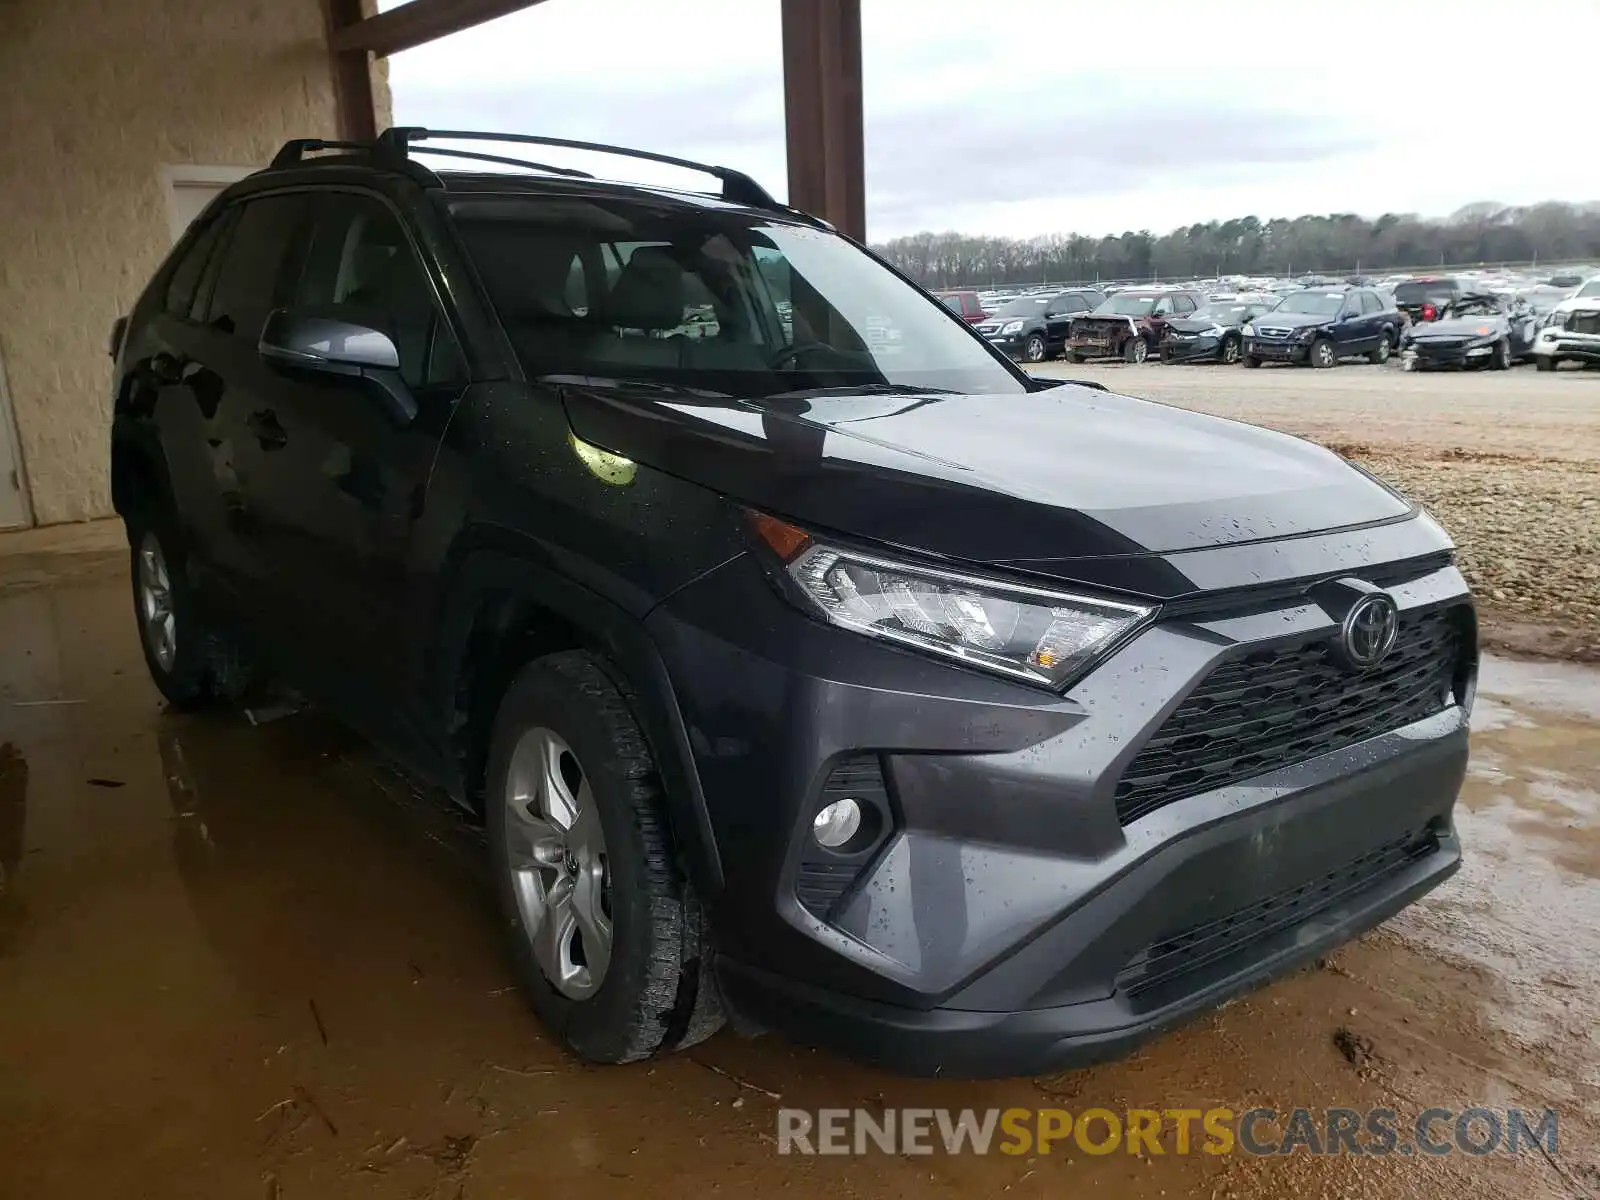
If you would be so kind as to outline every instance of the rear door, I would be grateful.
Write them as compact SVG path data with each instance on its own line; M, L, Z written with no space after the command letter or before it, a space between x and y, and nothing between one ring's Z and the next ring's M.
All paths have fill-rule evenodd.
M1053 298L1045 308L1045 317L1047 346L1052 350L1059 350L1064 344L1070 330L1072 319L1089 310L1078 293L1063 293Z
M376 194L330 191L315 194L303 267L284 299L288 306L378 329L391 337L400 353L402 377L419 405L417 418L403 425L361 384L301 373L268 375L257 410L261 430L274 441L246 486L257 555L271 573L282 603L295 613L308 658L300 674L330 703L377 736L410 734L393 724L407 716L400 698L412 696L406 632L427 624L417 613L426 606L431 582L413 575L413 532L424 510L433 460L466 379L459 344L401 214Z

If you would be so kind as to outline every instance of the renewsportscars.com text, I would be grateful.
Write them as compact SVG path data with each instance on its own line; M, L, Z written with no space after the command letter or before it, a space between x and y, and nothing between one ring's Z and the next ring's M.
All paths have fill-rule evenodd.
M1437 1106L1407 1117L1390 1108L1252 1109L1239 1113L1227 1108L1112 1109L1091 1107L1077 1112L1058 1108L962 1109L780 1109L777 1114L779 1155L972 1154L1044 1155L1055 1151L1091 1154L1324 1155L1514 1155L1541 1147L1552 1156L1558 1151L1558 1121L1556 1111L1471 1107L1461 1111Z

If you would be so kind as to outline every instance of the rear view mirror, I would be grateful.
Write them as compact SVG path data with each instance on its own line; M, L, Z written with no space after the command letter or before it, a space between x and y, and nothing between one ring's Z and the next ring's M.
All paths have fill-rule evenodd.
M259 340L259 354L267 363L280 371L346 379L367 384L398 422L407 425L418 414L415 399L399 374L399 353L392 339L381 331L357 323L280 308L269 315Z

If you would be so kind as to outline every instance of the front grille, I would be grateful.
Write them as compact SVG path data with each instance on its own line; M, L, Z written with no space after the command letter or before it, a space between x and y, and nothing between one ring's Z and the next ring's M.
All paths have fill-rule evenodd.
M1572 333L1600 334L1600 312L1579 312L1568 315L1565 328Z
M1458 606L1402 615L1394 649L1376 669L1356 674L1333 657L1333 636L1284 647L1255 651L1219 665L1175 710L1129 764L1114 790L1119 821L1125 825L1179 799L1249 779L1401 727L1440 712L1454 701L1451 690L1466 639L1464 608Z
M1190 927L1152 943L1132 958L1116 977L1117 990L1133 998L1222 959L1276 933L1301 925L1317 914L1366 889L1437 851L1437 837L1430 829L1408 833L1300 885L1282 890L1222 917Z
M1275 339L1280 339L1287 338L1293 330L1289 328L1279 327L1258 327L1257 334L1260 337Z

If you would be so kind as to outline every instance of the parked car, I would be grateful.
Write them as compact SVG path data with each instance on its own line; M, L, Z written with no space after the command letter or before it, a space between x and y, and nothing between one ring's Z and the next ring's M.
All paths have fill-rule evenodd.
M988 318L978 294L972 291L940 291L934 293L945 305L970 324L978 325Z
M1563 361L1573 361L1593 366L1600 363L1600 280L1591 280L1580 289L1579 294L1558 306L1549 316L1537 335L1531 349L1531 355L1537 368L1542 371L1556 370Z
M486 825L489 865L514 976L555 1039L586 1060L625 1063L709 1037L725 1014L902 1070L941 1075L1026 1075L1104 1057L1310 961L1403 908L1456 871L1461 847L1451 817L1465 771L1477 659L1474 608L1447 536L1421 509L1326 449L1276 432L1067 383L1046 388L951 320L938 302L819 221L776 203L750 178L714 167L715 196L528 170L428 171L426 130L393 130L372 151L298 141L207 206L115 329L110 490L129 537L134 621L152 680L177 710L235 703L266 673L352 724ZM717 337L674 334L699 304L713 306Z
M1547 284L1552 287L1568 289L1580 286L1585 281L1581 275L1569 273L1560 273L1550 277Z
M1371 289L1336 287L1295 292L1283 298L1276 308L1244 326L1243 361L1247 367L1259 367L1263 361L1287 362L1324 368L1335 366L1341 358L1365 355L1374 363L1386 363L1398 340L1403 317L1397 310L1386 308L1379 294Z
M1458 279L1426 277L1408 280L1397 285L1393 292L1397 307L1413 324L1435 320L1442 307L1472 290Z
M1410 327L1403 335L1401 345L1401 366L1409 371L1445 367L1507 369L1530 354L1541 320L1525 302L1508 301L1492 294L1466 294L1446 304L1434 320Z
M1132 363L1142 363L1159 344L1170 318L1192 316L1205 301L1199 293L1186 290L1149 289L1125 289L1108 298L1088 315L1073 320L1067 342L1068 357L1075 363L1094 358L1119 358Z
M1012 357L1028 363L1037 363L1060 355L1072 321L1076 315L1090 311L1105 299L1100 292L1085 287L1054 292L1041 292L1014 298L977 326L979 332L995 347Z
M1210 301L1188 317L1172 317L1167 321L1160 349L1161 360L1166 363L1217 361L1227 364L1237 363L1241 355L1243 340L1242 325L1276 307L1273 299Z

